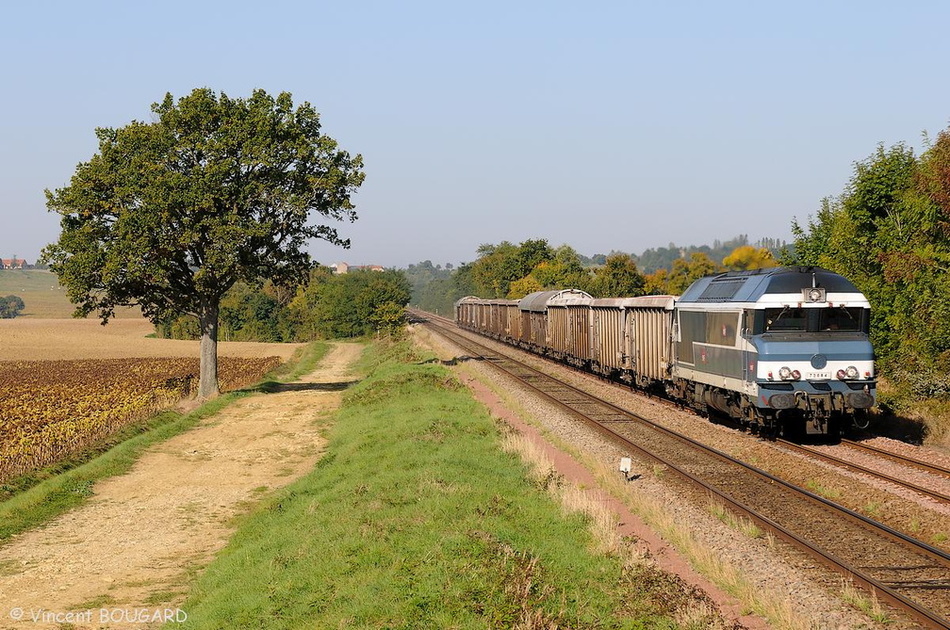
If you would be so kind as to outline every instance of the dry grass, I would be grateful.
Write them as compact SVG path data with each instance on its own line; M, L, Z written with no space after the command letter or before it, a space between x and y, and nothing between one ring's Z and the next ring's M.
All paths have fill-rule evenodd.
M767 534L750 519L736 515L721 502L711 496L709 507L710 513L731 528L741 533L750 538L761 538Z
M552 462L537 444L512 431L504 439L503 448L519 455L528 464L536 485L545 489L558 499L566 512L583 514L587 518L588 526L597 552L622 558L624 563L624 574L636 584L652 583L680 628L692 630L724 630L732 627L705 596L683 582L676 576L660 571L645 554L629 541L622 538L618 529L618 515L606 505L601 492L583 488L575 484L565 484L562 479L557 484L549 484L548 480L555 476L559 479ZM529 625L525 628L539 628L547 626Z
M888 624L894 621L890 617L877 598L876 592L872 591L869 595L864 591L855 587L851 580L847 580L842 582L842 599L863 612L874 621L881 624Z
M936 446L950 448L950 401L939 399L931 399L909 404L905 415L912 420L923 424L926 428L925 443Z
M563 479L556 471L553 463L540 447L522 435L513 432L506 435L502 446L508 451L519 454L524 461L528 463L536 485L555 494L567 512L585 514L589 520L589 526L600 552L607 553L618 553L624 548L624 544L618 532L617 526L618 520L616 514L591 492L573 484L564 484Z
M720 554L699 542L688 525L678 521L661 502L645 493L630 493L630 487L614 469L571 446L542 428L546 439L560 449L569 453L595 474L600 488L620 500L649 526L673 545L690 563L695 569L741 602L744 609L767 619L772 626L785 630L813 630L816 621L804 617L796 612L789 601L780 594L764 592L759 586L746 579L742 569L731 564ZM677 621L685 628L716 628L718 622L710 622L702 601L697 599L692 606L687 606L677 612ZM549 470L554 466L542 453L540 458L534 453L539 450L532 445L521 451L519 436L508 436L506 440L507 448L514 449L527 461L539 461L533 465L537 478L544 477L537 472ZM539 426L517 401L494 385L490 385L493 391L503 399L508 407L514 410L528 423ZM600 543L608 548L612 545L611 536L616 537L616 532L606 535L596 524L591 527ZM634 564L640 564L649 560L634 557L636 550L628 545L629 561ZM653 474L661 479L666 471L665 467L654 465ZM773 536L767 534L763 537L767 545L774 546ZM616 520L616 516L611 512L611 519ZM591 518L592 523L599 519Z
M879 411L871 416L874 430L880 434L900 440L913 441L921 440L927 444L944 447L950 447L950 398L946 395L929 397L916 393L907 385L901 386L884 376L878 378L878 401L894 412L885 414Z
M162 357L197 357L199 353L199 342L152 338L146 337L155 331L148 320L140 318L116 319L103 326L95 319L41 319L17 318L0 321L0 361L9 361ZM219 355L249 358L277 356L287 360L301 344L238 342L219 342Z
M695 569L742 602L745 608L767 619L774 627L792 630L809 630L812 626L811 621L800 617L792 608L791 603L779 594L765 593L756 585L746 579L742 570L728 563L720 553L705 546L698 540L687 525L677 520L661 502L643 493L631 493L626 483L604 464L596 463L594 469L599 482L615 496L622 499L630 509L667 540L692 564Z

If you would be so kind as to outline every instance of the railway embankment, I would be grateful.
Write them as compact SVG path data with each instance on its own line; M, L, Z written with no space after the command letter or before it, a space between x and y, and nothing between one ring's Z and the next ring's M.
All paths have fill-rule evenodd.
M314 471L277 493L243 521L236 536L200 578L182 608L190 613L186 627L305 627L730 627L703 596L637 553L629 553L619 541L606 547L590 527L598 519L578 507L568 513L551 495L563 486L559 476L543 464L533 472L520 456L502 448L508 434L435 357L404 343L370 351L359 369L368 376L346 391L342 408L326 433L327 448Z
M803 628L874 627L882 623L894 627L906 627L872 599L866 599L846 580L816 572L812 561L797 557L772 537L741 522L734 523L706 498L698 496L692 501L682 489L672 490L668 485L670 474L661 467L634 462L632 480L624 485L615 471L619 458L627 454L557 407L542 401L528 389L515 384L513 379L499 378L499 372L488 366L492 359L457 361L466 370L487 381L507 400L507 404L534 423L553 441L588 462L591 468L605 470L614 491L693 564L722 588L740 599L744 606L768 618L775 627ZM654 407L654 415L678 416L680 428L693 424L721 434L724 442L740 446L757 444L761 442L651 401L644 401L643 407ZM463 350L427 334L427 328L423 334L450 356L482 357L480 353L467 348ZM571 381L572 371L538 360L544 371L556 372ZM597 388L606 399L615 398L617 390L605 385ZM756 461L773 449L762 441L764 452L755 456ZM861 609L867 617L855 616L851 606ZM620 394L628 405L637 399Z

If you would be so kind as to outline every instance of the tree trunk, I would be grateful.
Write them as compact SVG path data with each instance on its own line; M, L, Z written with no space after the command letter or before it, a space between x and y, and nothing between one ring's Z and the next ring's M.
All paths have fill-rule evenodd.
M200 348L200 368L198 400L203 401L216 397L219 393L219 387L217 369L217 351L219 307L216 300L215 303L203 305L199 317L199 323L201 335Z

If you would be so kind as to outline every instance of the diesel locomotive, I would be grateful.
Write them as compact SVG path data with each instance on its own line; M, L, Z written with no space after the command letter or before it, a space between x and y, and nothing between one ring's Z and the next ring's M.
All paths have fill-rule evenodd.
M864 295L845 277L818 267L784 267L717 274L697 280L680 296L648 296L629 298L595 298L577 289L533 293L520 300L489 300L468 296L456 302L456 323L462 327L648 391L660 392L702 413L727 415L752 431L771 437L779 434L796 440L807 434L837 435L847 422L861 423L876 399L873 351L869 340L870 306Z

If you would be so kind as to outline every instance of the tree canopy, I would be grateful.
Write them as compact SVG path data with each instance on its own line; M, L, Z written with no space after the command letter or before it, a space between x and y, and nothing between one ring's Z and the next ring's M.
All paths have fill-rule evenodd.
M357 337L381 332L392 333L405 323L404 308L409 301L411 293L410 284L403 273L391 270L383 271L361 270L329 277L323 282L312 286L313 295L307 299L314 305L313 318L316 329L323 337Z
M748 270L765 268L778 266L778 262L767 248L761 247L755 247L751 245L744 245L737 248L722 260L723 266L731 270Z
M4 297L0 297L0 319L11 319L17 317L25 307L25 303L19 296L13 295L9 295Z
M918 376L923 371L945 373L950 366L950 214L950 132L944 130L920 157L902 143L886 148L881 146L868 158L855 164L853 176L840 197L824 199L818 213L804 226L793 222L794 250L784 256L788 263L820 265L848 276L868 297L872 306L872 335L876 353L885 368Z
M105 324L118 306L138 305L153 322L173 314L193 314L198 320L202 340L199 396L204 399L218 392L216 349L221 297L238 281L254 282L265 277L288 285L305 278L312 264L304 246L312 239L322 239L347 248L349 243L332 226L310 223L311 217L353 221L357 218L350 198L363 181L362 159L339 149L335 140L322 133L318 112L307 102L295 107L290 93L273 96L256 89L248 99L232 98L203 88L177 100L170 94L151 107L156 119L149 123L134 121L124 127L96 129L100 149L89 161L79 164L68 186L47 194L47 208L62 215L60 240L44 249L44 258L59 277L80 317L96 312Z
M412 303L426 310L446 314L452 312L454 302L465 295L477 295L481 297L517 299L535 291L570 288L585 290L595 297L628 297L649 294L680 294L697 278L731 269L752 269L778 265L773 253L782 250L786 244L776 239L762 239L752 246L744 234L728 241L715 241L712 246L670 247L647 251L640 257L619 251L585 257L566 244L552 248L545 239L530 239L516 245L506 240L497 244L483 244L477 250L478 258L455 269L436 267L429 261L409 266L406 272L412 283ZM653 271L645 272L645 266L651 266Z

